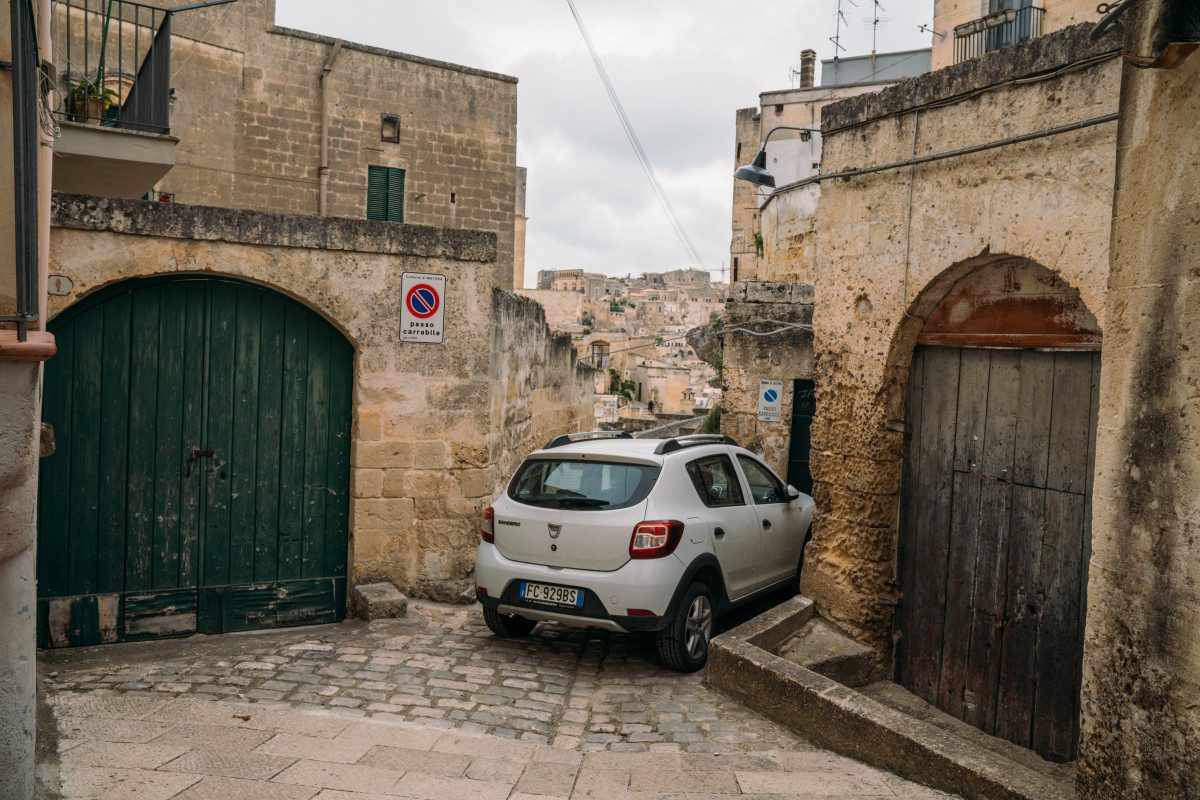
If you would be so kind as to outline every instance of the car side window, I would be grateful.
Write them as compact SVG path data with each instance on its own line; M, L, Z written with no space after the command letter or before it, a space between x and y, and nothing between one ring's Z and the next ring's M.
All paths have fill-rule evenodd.
M746 478L755 504L762 504L781 503L786 501L786 490L776 477L766 468L755 460L739 454L737 458Z
M731 460L726 455L714 455L694 460L686 464L686 468L692 483L701 501L709 508L736 506L745 505L743 493Z

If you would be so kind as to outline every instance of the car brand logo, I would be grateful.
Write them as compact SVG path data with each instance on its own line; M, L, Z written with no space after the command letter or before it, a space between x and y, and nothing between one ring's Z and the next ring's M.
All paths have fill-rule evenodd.
M548 524L548 532L551 538L556 538L560 535L561 529L561 524Z

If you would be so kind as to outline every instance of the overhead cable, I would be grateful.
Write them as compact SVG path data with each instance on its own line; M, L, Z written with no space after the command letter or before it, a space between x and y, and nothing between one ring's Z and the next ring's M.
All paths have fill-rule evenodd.
M624 108L573 0L566 0L598 74L626 136L658 202L666 215L676 237L682 246L689 260L697 267L703 267L703 260L683 224L670 198L657 175Z

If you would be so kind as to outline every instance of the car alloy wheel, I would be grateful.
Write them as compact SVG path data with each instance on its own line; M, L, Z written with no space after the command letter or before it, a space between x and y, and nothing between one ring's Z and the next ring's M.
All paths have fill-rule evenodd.
M706 652L712 631L713 619L713 611L709 598L702 594L695 597L690 605L685 624L685 646L691 659L700 660Z

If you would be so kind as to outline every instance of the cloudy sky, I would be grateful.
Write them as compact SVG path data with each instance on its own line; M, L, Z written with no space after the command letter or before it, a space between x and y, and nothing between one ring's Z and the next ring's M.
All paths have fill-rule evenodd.
M527 285L538 269L579 267L614 275L671 269L688 265L687 257L652 194L606 96L564 0L277 0L277 24L505 73L519 77L519 163L529 169L528 198ZM759 91L789 87L789 72L802 48L813 47L823 59L831 56L836 0L576 0L576 5L660 179L708 269L715 271L728 260L734 115L737 108L755 105ZM881 52L928 46L929 38L916 25L930 22L932 0L885 0L878 47ZM870 52L871 0L842 0L846 19L842 41L850 55Z

